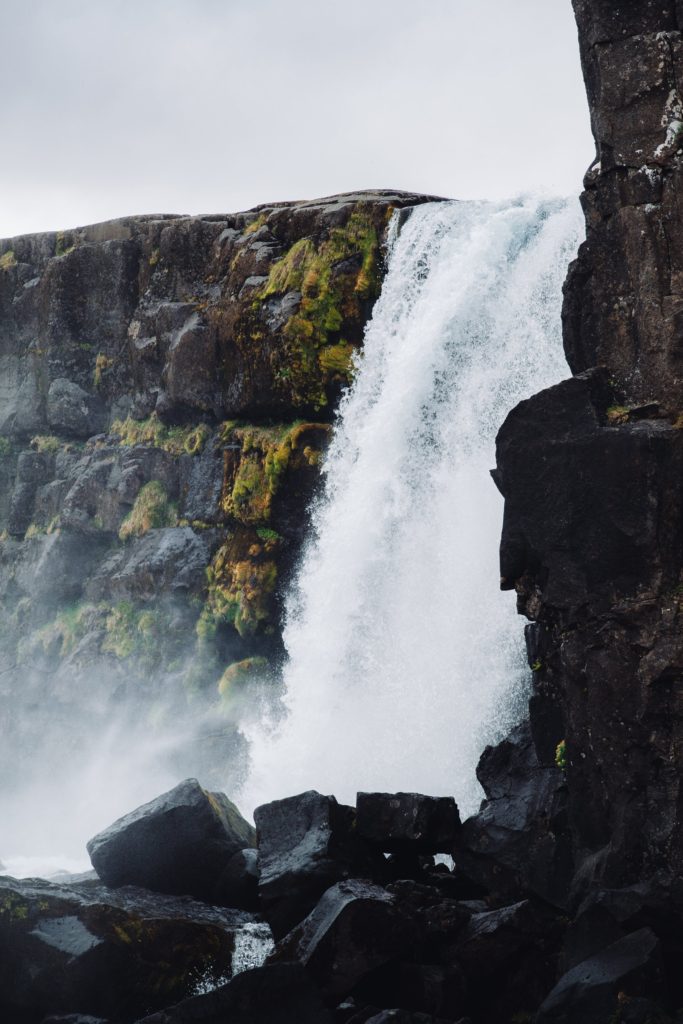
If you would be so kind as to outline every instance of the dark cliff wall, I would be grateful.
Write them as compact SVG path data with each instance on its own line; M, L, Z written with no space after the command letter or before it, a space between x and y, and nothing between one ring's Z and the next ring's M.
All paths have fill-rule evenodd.
M280 621L283 589L299 552L336 402L351 378L352 363L384 274L383 246L392 210L424 201L425 197L376 191L304 203L269 206L230 216L132 218L64 232L0 241L0 639L5 726L17 742L36 746L36 708L69 726L75 709L106 716L112 698L123 708L130 697L142 698L159 718L160 703L177 714L200 693L232 712L246 680L267 676L281 653Z
M683 118L683 4L669 0L630 0L617 4L604 0L574 0L581 52L597 158L586 175L583 202L586 215L587 239L569 277L564 315L566 352L573 373L604 363L631 399L664 401L673 411L683 406L683 236L681 225Z
M584 184L587 240L568 276L564 314L565 348L575 377L523 403L510 414L498 437L498 482L506 499L501 559L503 586L517 590L519 610L531 620L527 634L535 684L531 707L532 729L541 761L552 764L558 743L565 772L577 867L575 892L592 883L627 885L662 870L672 877L683 871L683 436L680 412L683 401L683 207L683 108L679 85L683 80L683 4L668 2L574 0L597 155Z

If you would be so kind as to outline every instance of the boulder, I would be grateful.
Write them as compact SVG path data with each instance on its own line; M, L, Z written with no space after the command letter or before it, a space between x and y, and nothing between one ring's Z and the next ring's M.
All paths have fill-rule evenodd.
M262 912L270 924L276 939L281 938L310 912L324 892L337 881L354 876L376 878L383 870L383 858L353 832L354 810L338 804L334 797L321 795L315 791L307 792L260 806L254 813L256 824L260 876L259 884Z
M113 891L93 882L63 885L34 880L20 881L0 878L0 1019L9 1020L23 1012L30 1019L41 1019L40 1014L78 1012L127 1021L193 994L206 984L216 984L231 978L235 933L255 919L249 914L232 910L222 910L185 898L162 896L131 887Z
M206 792L195 779L187 779L173 789L118 820L88 842L87 847L93 866L104 883L109 886L138 885L159 892L190 895L199 899L212 900L215 887L230 858L240 850L254 843L254 831L225 794Z
M383 965L400 959L410 947L414 932L412 922L401 912L395 897L382 888L369 882L352 879L336 884L327 890L311 914L277 945L270 962L298 962L307 968L325 996L332 1000L350 993L370 972Z
M452 851L458 872L501 899L516 899L532 893L561 908L567 905L573 870L572 843L568 825L566 784L563 772L554 765L540 765L532 740L529 723L524 722L496 747L487 747L478 763L477 776L488 798L479 812L464 823Z
M357 830L359 835L383 851L398 854L407 852L436 853L450 853L460 825L459 813L454 799L450 797L435 797L412 793L357 793Z
M659 941L650 928L643 928L612 944L571 969L561 978L541 1005L537 1019L538 1024L603 1024L615 1016L628 996L657 998L662 984Z
M310 975L299 964L271 964L239 974L228 984L212 992L189 999L161 1012L146 1017L137 1024L228 1024L291 1024L332 1024L332 1016L324 1006Z

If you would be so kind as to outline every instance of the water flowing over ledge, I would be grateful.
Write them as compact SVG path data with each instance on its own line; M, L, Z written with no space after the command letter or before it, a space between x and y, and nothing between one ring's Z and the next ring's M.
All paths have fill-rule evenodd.
M312 787L350 801L358 789L412 790L455 794L466 812L474 810L481 795L473 771L484 744L498 739L519 715L526 692L522 631L511 596L499 593L497 554L503 504L490 478L496 433L507 412L520 400L568 375L562 347L560 317L562 282L584 232L577 201L524 198L512 203L432 203L415 210L399 233L396 220L390 245L388 272L368 330L354 385L343 400L324 471L325 487L314 514L314 530L289 599L285 639L289 657L285 672L287 718L249 728L252 772L241 798L245 807Z

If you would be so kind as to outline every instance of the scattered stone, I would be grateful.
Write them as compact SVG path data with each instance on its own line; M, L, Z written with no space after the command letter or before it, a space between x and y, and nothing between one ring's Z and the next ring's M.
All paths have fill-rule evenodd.
M452 797L434 797L411 793L357 793L357 831L360 836L376 845L385 852L399 854L408 850L412 853L419 852L434 854L451 852L460 824L458 809Z
M407 952L414 934L412 923L400 911L395 898L385 890L369 882L350 880L337 883L328 889L310 915L276 946L270 962L297 962L306 967L326 997L331 998L347 995L370 972Z
M254 845L255 832L224 794L205 791L195 779L187 779L170 791L121 818L88 842L87 847L93 866L104 883L110 886L136 885L160 892L189 895L209 901L230 858L246 846Z
M353 809L338 804L334 797L321 795L314 790L261 806L254 813L257 829L259 873L259 889L262 911L272 928L276 939L282 938L311 911L325 891L336 882L352 876L374 878L384 870L383 858L354 834L352 828L354 820Z
M206 984L216 984L231 978L235 933L255 918L241 911L219 909L185 898L162 896L131 887L109 890L97 883L58 885L36 880L18 881L6 878L0 880L0 1019L7 1019L10 1011L30 1015L72 1013L77 1006L81 1013L129 1020L189 996Z
M332 1016L324 1006L309 973L298 964L270 964L239 974L228 984L212 992L185 1001L160 1013L145 1017L139 1024L228 1024L322 1024L332 1024Z
M553 764L544 766L539 763L531 736L529 722L524 722L496 747L487 747L478 763L477 776L488 798L479 812L464 823L453 850L457 871L499 899L515 899L534 893L561 909L567 905L573 874L572 844L567 815L567 794L564 773Z
M659 941L650 928L641 928L574 967L561 978L540 1007L537 1019L538 1024L601 1024L614 1018L624 1002L631 996L657 997L661 990L662 982Z

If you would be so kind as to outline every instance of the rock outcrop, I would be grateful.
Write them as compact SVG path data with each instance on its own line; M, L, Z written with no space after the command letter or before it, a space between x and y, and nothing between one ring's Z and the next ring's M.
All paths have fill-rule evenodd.
M570 919L557 965L558 981L540 1009L538 1021L662 1020L680 1004L681 985L675 968L681 927L683 730L680 695L683 670L681 635L683 580L683 475L681 339L683 224L680 202L683 166L683 7L675 2L574 0L597 156L586 177L583 198L588 235L567 278L563 318L566 355L575 377L528 399L511 412L498 435L496 481L506 500L501 550L501 587L516 590L519 611L531 621L525 632L533 681L529 728L537 777L519 771L502 747L487 756L513 768L502 789L463 830L462 864L481 885L530 891L566 908Z
M6 728L21 749L48 716L52 727L41 743L52 764L72 738L76 711L82 736L135 705L132 727L155 728L181 714L196 720L187 737L203 736L191 757L174 768L175 778L198 770L195 751L205 748L208 771L217 744L238 763L243 747L234 728L246 687L271 687L282 651L280 630L284 589L301 546L336 403L353 372L353 359L382 282L386 231L393 210L423 202L427 196L369 191L302 203L279 204L229 216L129 218L70 231L0 240L0 648L4 656L0 693L13 694ZM3 775L11 780L15 758L9 745L0 754ZM219 722L207 726L206 705L216 708Z

